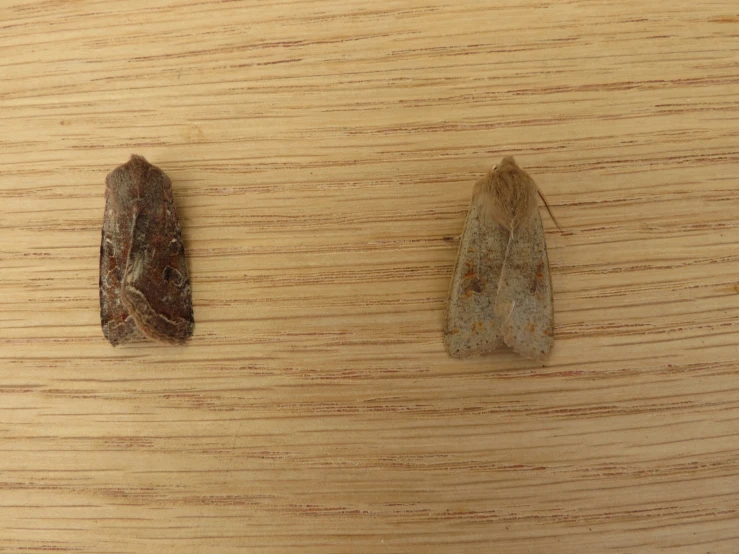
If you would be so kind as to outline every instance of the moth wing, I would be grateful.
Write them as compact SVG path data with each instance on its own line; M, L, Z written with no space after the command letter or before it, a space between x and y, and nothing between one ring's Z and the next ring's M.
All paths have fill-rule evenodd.
M543 227L540 215L537 211L526 224L517 228L510 249L495 305L495 313L500 325L500 329L504 342L516 352L526 357L537 360L543 360L548 357L554 344L553 321L553 302L551 280Z
M500 225L483 210L482 204L474 197L465 223L452 280L448 303L444 337L447 350L451 357L461 358L488 353L503 345L501 330L495 315L496 295L509 235L508 231Z
M123 238L119 236L121 231L117 215L112 207L109 192L106 196L105 214L103 223L100 253L100 266L99 279L101 324L104 335L113 346L142 338L134 320L128 312L121 299L121 285L128 249L128 227L125 226Z
M180 226L177 217L169 178L158 168L149 164L146 184L148 200L136 202L131 230L130 249L126 264L122 290L122 300L141 331L149 338L166 343L182 343L192 335L194 324L190 284Z

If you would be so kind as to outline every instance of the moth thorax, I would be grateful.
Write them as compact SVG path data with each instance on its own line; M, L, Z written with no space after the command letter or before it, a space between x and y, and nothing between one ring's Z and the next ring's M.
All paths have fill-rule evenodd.
M491 172L477 184L478 193L476 196L479 200L482 208L486 215L493 218L501 225L511 230L526 223L537 210L536 195L536 185L526 173L516 167L514 168L496 169Z

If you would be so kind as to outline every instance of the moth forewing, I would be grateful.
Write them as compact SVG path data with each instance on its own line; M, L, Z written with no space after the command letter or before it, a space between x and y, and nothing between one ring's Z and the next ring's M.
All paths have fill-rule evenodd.
M516 229L501 278L501 283L496 300L495 313L504 342L516 352L528 358L541 361L548 357L553 346L553 310L552 291L548 260L541 217L537 212L527 223Z
M470 206L460 243L458 255L450 289L444 338L447 350L451 357L462 358L483 354L494 350L503 345L499 326L495 320L495 298L508 236L508 232L486 213L485 208L476 196Z

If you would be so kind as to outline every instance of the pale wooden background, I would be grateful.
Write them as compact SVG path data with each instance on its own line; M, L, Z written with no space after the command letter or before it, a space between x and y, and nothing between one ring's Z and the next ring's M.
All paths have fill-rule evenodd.
M1 1L0 22L0 552L412 553L739 552L739 332L739 10L735 1L287 1ZM505 154L512 154L537 180L566 234L545 217L555 293L557 346L546 368L505 352L474 361L452 361L442 349L442 321L448 285L473 182ZM100 333L97 280L105 174L134 152L145 156L171 176L190 260L197 330L184 348L145 344L113 350Z

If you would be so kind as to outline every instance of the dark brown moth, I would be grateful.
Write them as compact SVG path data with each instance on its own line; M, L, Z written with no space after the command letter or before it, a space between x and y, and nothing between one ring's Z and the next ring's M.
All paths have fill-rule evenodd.
M133 154L128 162L114 169L106 178L106 202L100 254L100 308L103 333L113 346L147 337L163 343L179 344L184 342L192 335L194 324L190 285L180 227L174 205L170 179L162 170L148 163L144 157Z
M523 356L536 360L545 360L553 347L553 307L551 279L542 223L537 204L538 187L531 177L517 165L512 157L506 157L492 170L474 185L472 201L461 240L449 297L445 330L445 345L451 357L460 358L485 354L506 345Z

